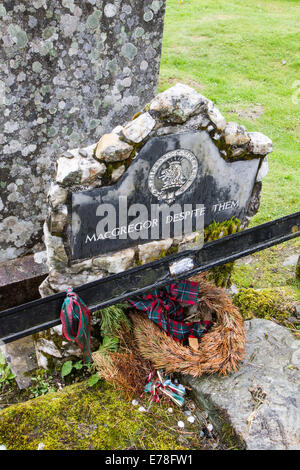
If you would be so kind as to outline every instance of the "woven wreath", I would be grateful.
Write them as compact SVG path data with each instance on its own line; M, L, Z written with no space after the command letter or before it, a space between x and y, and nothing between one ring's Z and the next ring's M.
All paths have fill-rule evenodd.
M216 287L207 281L202 274L191 279L199 284L199 300L202 312L206 311L212 313L215 319L213 327L202 337L197 351L176 341L148 319L145 315L135 312L130 314L134 327L134 334L139 351L144 359L150 360L156 370L162 369L167 373L178 373L191 375L195 377L199 377L204 374L218 373L224 375L237 370L240 362L244 358L246 337L243 323L243 319L238 310L233 304L231 299L222 288Z

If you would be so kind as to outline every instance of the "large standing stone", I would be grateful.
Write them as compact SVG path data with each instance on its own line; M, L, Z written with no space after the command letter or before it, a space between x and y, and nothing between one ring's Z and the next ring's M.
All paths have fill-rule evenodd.
M53 174L57 151L86 145L98 140L100 136L109 131L118 123L129 119L154 96L159 69L165 0L126 0L122 1L96 0L83 1L77 0L37 0L29 2L24 0L4 0L0 6L0 37L2 45L0 55L0 130L0 174L0 241L0 262L17 257L27 252L41 239L43 221L46 215L46 193Z
M208 413L213 425L229 440L235 432L239 445L248 449L278 450L295 449L300 450L300 378L299 374L300 364L300 342L289 330L270 321L261 319L255 319L246 322L247 337L246 356L243 364L237 372L226 377L211 376L198 379L189 377L185 380L192 388L193 393L200 404Z

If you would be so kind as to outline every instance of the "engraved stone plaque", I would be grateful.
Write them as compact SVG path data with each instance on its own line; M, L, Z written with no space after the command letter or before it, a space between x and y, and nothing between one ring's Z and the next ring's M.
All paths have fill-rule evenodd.
M130 166L115 185L72 193L72 259L81 259L120 250L152 241L177 236L183 223L187 224L188 230L184 234L198 230L200 217L204 218L205 227L215 220L219 222L229 219L234 216L241 219L245 216L251 196L259 165L259 158L250 160L229 162L224 160L214 142L206 131L194 131L152 138L143 146Z

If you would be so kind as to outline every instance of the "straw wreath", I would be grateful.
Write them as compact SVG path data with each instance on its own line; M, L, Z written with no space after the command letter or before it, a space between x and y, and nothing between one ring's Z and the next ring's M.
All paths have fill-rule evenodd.
M246 337L242 318L238 310L233 304L230 298L222 288L216 287L207 281L203 275L199 275L190 279L199 283L199 304L202 312L211 312L216 320L211 330L202 337L197 351L176 341L143 315L135 312L130 314L134 327L134 334L139 351L144 359L150 360L155 369L162 369L167 373L175 372L199 377L203 374L217 373L224 375L237 370L239 362L243 359L244 355Z

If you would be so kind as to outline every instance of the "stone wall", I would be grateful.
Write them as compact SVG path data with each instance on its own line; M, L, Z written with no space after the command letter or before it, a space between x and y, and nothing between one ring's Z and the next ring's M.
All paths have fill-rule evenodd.
M64 149L87 146L118 123L130 118L154 96L159 69L165 0L46 0L18 1L4 0L0 6L0 37L2 41L0 71L0 126L3 130L0 140L0 261L12 259L29 252L41 250L42 225L46 215L46 193L54 172L54 162Z

